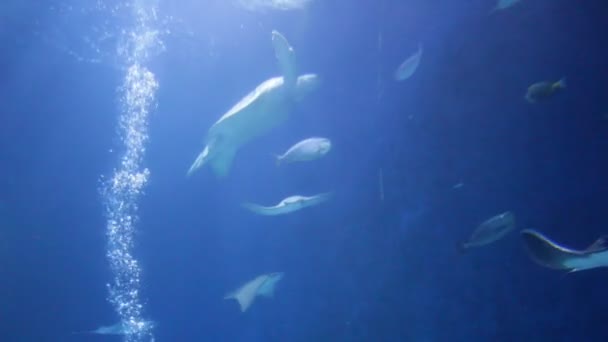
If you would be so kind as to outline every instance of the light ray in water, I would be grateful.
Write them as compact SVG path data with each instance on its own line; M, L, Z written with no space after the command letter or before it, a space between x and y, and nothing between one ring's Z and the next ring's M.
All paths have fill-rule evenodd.
M135 26L130 30L125 30L125 38L118 48L118 52L128 65L123 83L119 90L121 97L121 112L119 118L118 130L124 149L119 165L114 171L112 177L104 181L102 191L107 217L107 256L113 276L112 282L108 285L110 302L121 319L120 325L126 333L124 338L125 342L154 341L151 324L145 324L143 303L139 292L141 285L141 269L133 254L135 227L137 220L138 200L150 175L150 171L142 166L145 152L145 145L148 139L148 115L155 105L155 96L158 84L153 74L144 65L152 51L157 51L162 45L159 35L159 31L152 28L156 20L156 6L146 4L142 1L135 0L130 7L134 12Z

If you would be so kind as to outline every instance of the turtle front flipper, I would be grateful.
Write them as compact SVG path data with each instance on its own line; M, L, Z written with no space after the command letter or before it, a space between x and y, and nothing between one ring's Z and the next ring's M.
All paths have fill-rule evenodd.
M237 151L235 147L227 145L222 146L221 150L217 152L213 159L210 161L211 167L214 172L218 177L222 178L227 176L232 164Z
M276 57L278 61L285 85L290 88L295 87L297 80L297 67L295 51L283 35L274 29L272 32L272 41L274 48Z
M193 163L190 167L187 173L187 176L190 176L207 162L209 158L209 155L210 149L208 144L204 149L197 157Z

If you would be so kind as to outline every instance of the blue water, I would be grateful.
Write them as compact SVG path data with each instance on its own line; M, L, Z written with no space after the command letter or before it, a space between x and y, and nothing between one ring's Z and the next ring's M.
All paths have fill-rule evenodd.
M507 209L516 213L518 229L535 228L572 247L583 248L606 232L605 198L608 193L608 130L606 92L608 50L604 36L608 11L602 1L524 0L509 9L488 16L494 1L413 0L351 1L312 0L305 10L252 12L225 1L111 1L102 6L93 0L38 3L7 1L0 4L0 326L0 341L119 341L123 337L70 334L120 321L107 286L116 276L108 261L108 219L104 183L120 165L125 145L117 127L126 107L121 101L128 67L138 63L152 73L160 88L152 93L143 159L136 169L151 172L142 194L133 199L137 206L132 251L141 271L141 318L157 322L151 334L130 340L195 341L605 341L606 269L567 274L539 267L530 260L517 233L461 256L455 247L482 221ZM269 35L274 28L282 32L293 46L302 72L316 72L323 85L300 104L286 123L241 149L227 179L217 179L207 167L187 179L185 173L202 146L206 130L229 108L262 81L278 74ZM261 217L242 209L240 202L273 203L292 194L310 195L327 191L335 193L330 202L285 216ZM273 299L260 298L243 314L235 302L222 299L226 293L262 273L285 272ZM321 160L276 168L272 155L309 136L331 137L333 150ZM158 43L138 62L116 49L129 44L129 31L137 27L137 7L158 9L147 29L158 31ZM531 83L567 77L568 88L544 103L530 105L523 98ZM418 48L423 43L424 54L417 72L405 82L393 81L394 69ZM384 200L380 200L379 173L383 172Z

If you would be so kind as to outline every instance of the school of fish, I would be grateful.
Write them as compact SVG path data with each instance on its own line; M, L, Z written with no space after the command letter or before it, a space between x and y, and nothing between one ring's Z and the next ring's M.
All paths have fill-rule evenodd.
M272 31L271 40L280 74L263 82L236 104L210 127L205 137L205 146L195 159L187 173L188 177L207 164L218 177L224 177L228 175L238 151L252 141L280 127L291 115L295 106L318 87L320 78L315 74L300 74L294 49L279 31ZM524 229L519 234L532 260L543 267L572 272L608 266L608 238L601 237L587 248L579 250L559 244L540 232L532 229ZM509 210L486 219L477 226L466 240L456 243L461 252L494 244L508 236L516 228L515 215ZM236 300L241 312L247 312L258 297L273 298L277 284L284 276L283 272L258 274L223 298ZM291 195L270 206L246 202L241 206L255 215L274 216L290 214L327 202L332 196L331 191L309 196ZM294 144L275 158L277 166L286 167L290 164L315 161L326 156L332 149L332 141L326 137L311 136ZM531 84L523 97L530 105L548 101L567 87L565 77L555 81L541 81ZM416 51L399 64L392 74L394 81L401 82L411 79L420 66L424 51L422 43L418 43ZM78 334L126 334L125 327L120 324L107 326ZM519 5L523 0L498 0L495 6L489 13L493 14ZM384 183L382 169L379 171L380 199L384 200ZM465 183L459 182L452 189L460 189Z

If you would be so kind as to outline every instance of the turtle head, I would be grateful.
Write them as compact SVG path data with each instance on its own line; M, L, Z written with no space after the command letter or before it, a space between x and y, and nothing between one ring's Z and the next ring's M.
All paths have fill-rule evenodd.
M320 81L319 77L315 74L306 74L298 77L296 85L295 94L295 100L298 101L302 99L307 95L319 87Z

